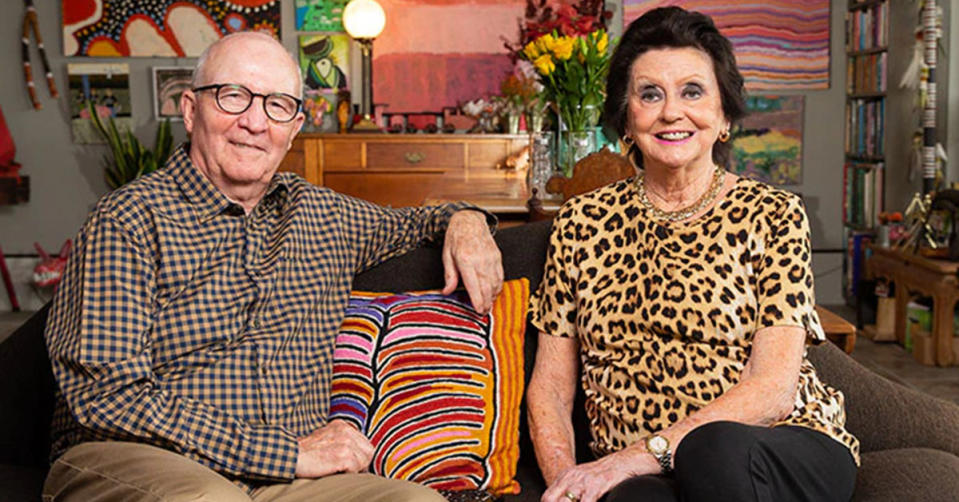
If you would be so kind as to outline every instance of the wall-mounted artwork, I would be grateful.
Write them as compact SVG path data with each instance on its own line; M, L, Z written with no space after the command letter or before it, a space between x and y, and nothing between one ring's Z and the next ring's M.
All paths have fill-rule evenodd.
M663 6L678 6L691 11L698 11L710 16L723 34L731 40L734 46L739 68L745 78L747 90L818 89L829 89L830 0L766 0L762 2L737 3L726 0L624 0L624 26L649 10Z
M85 106L85 101L92 101L99 117L104 120L111 116L118 128L130 130L132 126L129 83L129 68L127 64L67 64L68 86L72 133L75 144L106 143L96 129Z
M193 69L184 67L152 67L154 98L154 117L158 120L169 118L175 120L182 120L182 113L180 106L180 97L184 91L190 89L191 85Z
M296 24L296 29L302 31L330 31L335 32L344 31L342 23L342 11L349 0L295 0Z
M446 107L456 107L468 101L499 94L499 83L513 68L503 44L504 39L512 41L518 38L518 21L524 17L525 0L379 0L386 13L386 26L373 45L373 103L388 105L386 110L391 113L439 112Z
M300 35L299 40L299 62L306 89L325 90L332 90L349 88L349 55L350 37L345 34L324 34L322 35Z
M126 1L96 0L61 0L64 52L67 56L116 57L196 57L210 44L229 33L246 30L265 30L278 37L280 32L280 0L193 0L188 2L180 0Z
M312 90L307 90L304 94L303 112L306 118L301 129L302 132L337 132L338 122L335 111L338 100L335 92Z
M782 185L800 184L802 179L802 151L804 96L799 95L787 96L757 96L747 97L747 106L749 114L733 132L731 163L731 170L736 173L765 182Z

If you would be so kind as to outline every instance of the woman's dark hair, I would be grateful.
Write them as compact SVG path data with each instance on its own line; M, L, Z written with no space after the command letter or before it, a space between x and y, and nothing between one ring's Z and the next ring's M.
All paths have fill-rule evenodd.
M746 115L744 80L737 67L731 42L718 31L710 17L698 12L690 12L678 7L664 7L651 10L632 22L626 30L611 59L606 89L607 93L604 109L606 125L622 137L626 131L628 100L632 63L650 49L693 47L707 53L712 61L720 92L722 109L726 119L735 124ZM726 166L729 158L730 144L716 141L712 153L713 161L720 166ZM642 156L635 144L628 153L638 167L642 167Z

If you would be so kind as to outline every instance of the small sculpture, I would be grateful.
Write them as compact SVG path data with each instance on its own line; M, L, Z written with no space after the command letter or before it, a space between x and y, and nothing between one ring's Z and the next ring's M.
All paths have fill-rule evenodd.
M68 238L61 248L58 254L54 256L49 255L36 241L34 245L41 258L41 262L35 266L32 279L35 285L42 288L50 287L54 287L59 283L66 266L72 242Z
M497 132L497 126L495 122L496 107L494 103L485 101L482 98L474 101L468 102L461 107L465 114L476 118L477 122L472 128L467 131L469 133L493 133Z
M345 89L340 89L337 93L337 100L338 100L336 113L339 126L339 133L343 134L347 132L350 124L351 95L349 90Z

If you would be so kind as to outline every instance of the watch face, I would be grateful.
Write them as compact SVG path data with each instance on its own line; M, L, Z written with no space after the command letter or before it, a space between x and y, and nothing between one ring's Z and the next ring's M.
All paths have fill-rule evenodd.
M668 441L664 437L656 435L650 438L647 444L648 447L651 452L656 455L659 455L665 452L668 448Z

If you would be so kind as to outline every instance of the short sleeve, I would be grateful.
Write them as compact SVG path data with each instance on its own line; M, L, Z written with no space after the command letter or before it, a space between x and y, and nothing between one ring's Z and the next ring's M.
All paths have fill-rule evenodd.
M805 329L809 340L817 343L826 339L815 311L814 282L811 266L811 241L808 221L802 200L797 196L789 194L784 200L780 200L768 219L768 232L764 240L764 254L758 274L757 290L758 312L756 330L773 326L797 326Z
M547 251L543 278L537 290L530 298L530 308L531 322L540 332L554 336L571 337L576 336L576 300L574 295L575 267L570 239L571 235L567 235L572 224L571 210L569 206L562 209L553 222Z

